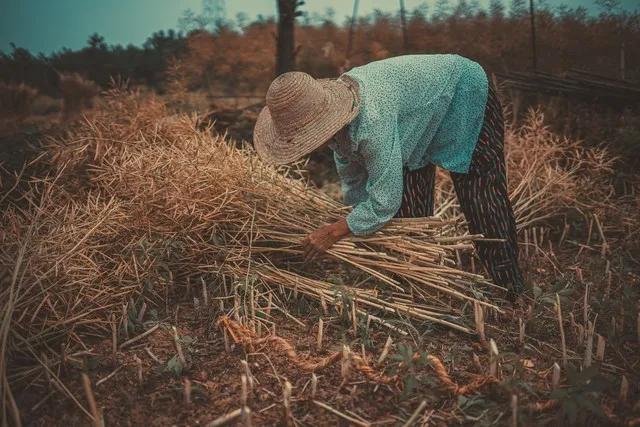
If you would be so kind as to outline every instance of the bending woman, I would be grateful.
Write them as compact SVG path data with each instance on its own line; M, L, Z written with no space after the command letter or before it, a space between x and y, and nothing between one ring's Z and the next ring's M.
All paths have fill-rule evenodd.
M346 217L313 231L302 243L307 261L323 253L339 240L351 234L360 236L374 233L393 217L424 217L434 214L435 166L450 171L458 200L471 232L505 242L477 242L476 250L485 268L495 283L511 290L514 296L522 292L524 284L518 264L518 250L514 215L508 196L503 148L504 142L502 108L485 72L479 64L458 55L408 55L378 61L350 70L337 79L317 80L302 72L286 73L276 78L269 87L266 99L267 106L260 113L254 131L254 145L259 155L266 161L277 164L291 163L328 144L333 151L345 203L354 207Z

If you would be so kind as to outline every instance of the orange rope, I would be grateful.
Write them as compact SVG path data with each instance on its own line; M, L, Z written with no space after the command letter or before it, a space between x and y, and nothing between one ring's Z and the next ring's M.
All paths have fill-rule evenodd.
M341 358L341 354L336 352L324 358L320 358L308 357L304 358L298 355L293 346L282 337L271 335L261 338L257 337L255 333L241 324L232 320L223 315L218 321L218 325L223 326L229 332L235 343L240 343L249 347L252 347L264 344L269 344L282 352L300 368L306 371L312 372L323 368L333 363Z
M428 355L427 358L437 376L440 381L448 391L456 395L462 395L472 393L489 384L495 384L499 382L494 376L478 376L470 383L464 386L460 386L452 380L441 360L437 357L432 355Z
M335 352L326 357L322 358L308 356L304 357L298 355L293 346L282 337L271 335L261 338L245 326L230 319L226 316L222 316L218 321L218 325L225 328L236 344L240 343L250 348L264 344L270 344L283 353L302 370L312 372L324 368L333 363L342 359L342 352ZM427 358L436 375L447 391L456 395L468 394L476 391L486 385L498 383L497 378L490 376L478 376L469 384L460 386L452 380L441 360L435 356L429 354ZM378 383L387 384L399 382L399 375L389 376L377 371L358 354L352 353L351 360L354 364L355 368L372 381ZM420 354L416 353L413 357L414 360L420 358Z

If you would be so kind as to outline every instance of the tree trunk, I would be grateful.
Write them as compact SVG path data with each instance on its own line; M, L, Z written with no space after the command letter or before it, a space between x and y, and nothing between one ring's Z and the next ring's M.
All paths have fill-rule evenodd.
M296 15L296 8L299 4L298 0L277 0L278 12L279 17L278 22L277 47L276 54L276 76L295 69L295 53L294 26Z

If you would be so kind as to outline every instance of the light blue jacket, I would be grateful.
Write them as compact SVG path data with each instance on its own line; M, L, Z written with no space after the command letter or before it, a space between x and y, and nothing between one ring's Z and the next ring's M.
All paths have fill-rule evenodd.
M407 55L374 62L353 69L344 74L359 83L360 112L348 127L347 138L334 140L330 145L341 181L344 203L355 207L347 217L347 224L354 235L368 235L379 229L396 214L401 205L403 189L403 167L416 170L431 162L452 172L467 173L471 159L482 125L488 90L487 75L479 64L458 55Z

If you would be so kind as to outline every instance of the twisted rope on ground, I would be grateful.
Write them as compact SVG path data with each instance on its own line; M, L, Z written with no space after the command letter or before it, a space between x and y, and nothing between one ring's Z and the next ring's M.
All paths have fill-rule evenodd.
M271 335L261 338L244 325L225 316L221 316L217 322L218 326L225 328L235 342L251 348L265 344L270 344L282 352L302 370L312 372L323 368L343 358L342 352L335 352L325 357L300 356L289 342L283 338L275 335ZM437 377L447 391L455 395L461 395L474 392L487 385L499 382L494 376L477 376L471 383L460 386L452 380L441 360L435 356L428 354L427 358ZM373 382L384 384L396 384L400 382L399 375L388 376L369 365L363 357L357 354L351 354L350 358L355 368ZM414 361L419 358L421 354L417 353L413 356Z
M487 385L499 383L498 379L492 376L477 376L473 381L466 385L460 386L452 380L441 360L437 357L432 355L428 355L427 358L436 375L446 390L455 395L462 395L474 392ZM417 353L413 358L420 357Z

